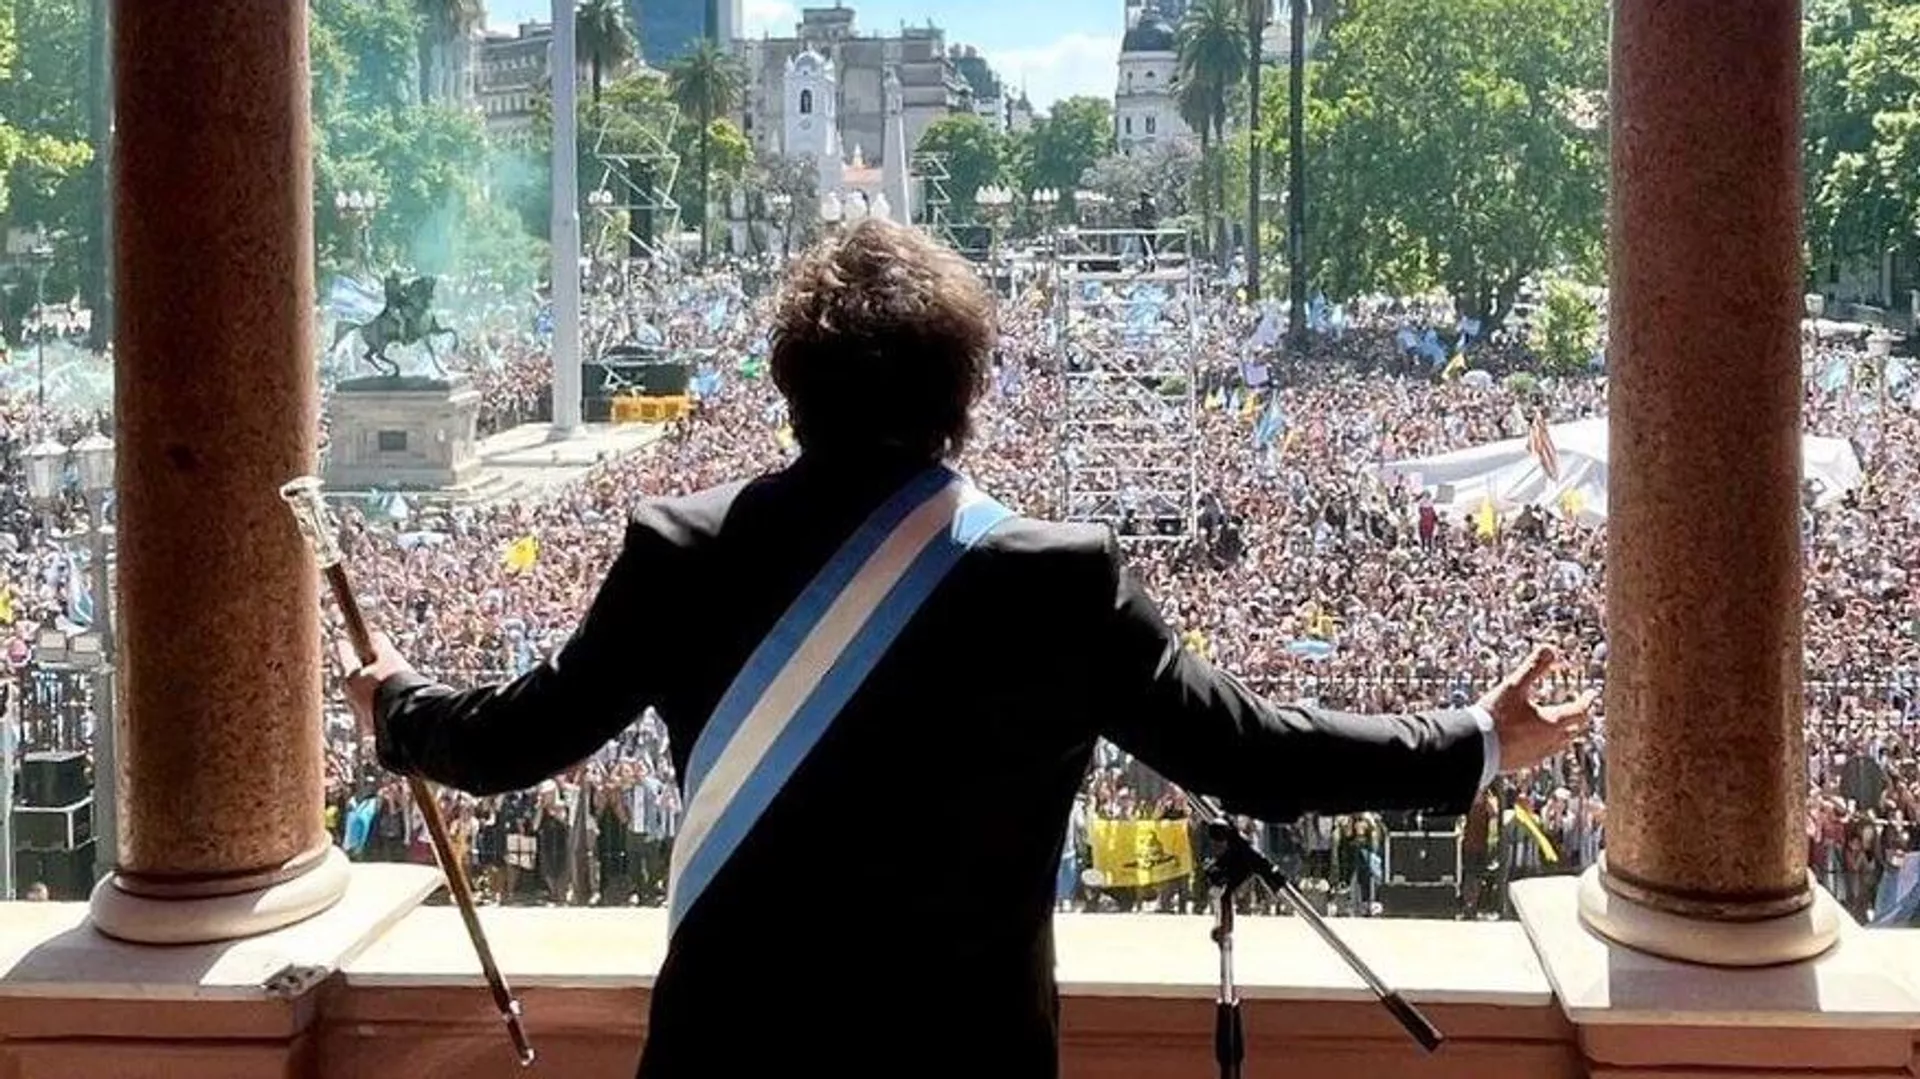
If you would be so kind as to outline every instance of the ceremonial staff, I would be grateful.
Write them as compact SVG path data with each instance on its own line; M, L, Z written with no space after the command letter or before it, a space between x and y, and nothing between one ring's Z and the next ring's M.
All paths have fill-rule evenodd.
M522 1010L497 966L479 919L465 871L454 857L445 824L433 792L424 779L408 775L407 780L413 800L427 825L435 855L479 960L495 1003L506 1025L521 1066L531 1066L535 1055L521 1024ZM281 493L315 555L324 578L346 622L346 631L353 650L362 664L372 664L376 657L369 630L344 568L343 555L328 516L317 477L301 477L282 486Z

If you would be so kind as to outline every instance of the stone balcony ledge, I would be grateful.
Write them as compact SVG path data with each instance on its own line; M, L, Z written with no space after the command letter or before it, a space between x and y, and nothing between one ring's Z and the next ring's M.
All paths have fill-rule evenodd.
M629 1076L645 1034L647 997L665 951L665 913L650 909L485 908L482 915L500 966L521 997L542 1062L528 1073L516 1068L455 910L418 905L435 876L419 867L357 865L346 898L324 915L277 933L216 946L138 947L108 940L86 925L84 904L0 904L0 1078L41 1079L69 1076L376 1077L402 1074L476 1079L512 1075ZM1722 972L1619 953L1571 920L1571 880L1522 884L1530 924L1337 920L1338 931L1387 981L1425 1009L1450 1040L1437 1054L1422 1054L1302 921L1251 917L1237 923L1236 964L1246 1008L1250 1074L1468 1079L1822 1074L1827 1079L1912 1079L1920 1017L1920 931L1854 930L1820 963L1760 972ZM1065 1076L1188 1077L1211 1069L1212 1007L1218 969L1208 918L1160 915L1060 915L1055 920ZM1543 934L1541 919L1566 923ZM1783 986L1802 996L1775 999Z

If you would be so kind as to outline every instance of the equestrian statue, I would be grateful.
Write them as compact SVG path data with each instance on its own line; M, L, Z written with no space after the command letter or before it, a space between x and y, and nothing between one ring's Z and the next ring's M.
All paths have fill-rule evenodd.
M384 279L384 306L373 318L359 324L342 321L338 325L330 351L336 350L347 337L357 334L364 348L363 361L387 377L398 377L401 365L386 354L389 346L423 344L437 378L448 377L434 343L437 337L450 337L456 349L460 339L455 331L441 323L431 309L436 283L435 277L426 274L407 281L397 272L389 272Z

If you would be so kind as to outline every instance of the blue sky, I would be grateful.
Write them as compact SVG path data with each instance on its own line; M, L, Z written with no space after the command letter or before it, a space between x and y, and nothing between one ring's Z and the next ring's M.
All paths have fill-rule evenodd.
M1114 68L1122 32L1122 0L846 0L857 13L856 28L869 34L896 30L903 22L916 26L931 20L946 31L949 43L975 45L1014 88L1024 85L1036 107L1043 109L1059 98L1077 94L1112 95ZM746 33L791 35L801 6L828 6L832 0L744 0ZM545 20L552 9L550 0L487 0L488 22L506 30L523 20Z

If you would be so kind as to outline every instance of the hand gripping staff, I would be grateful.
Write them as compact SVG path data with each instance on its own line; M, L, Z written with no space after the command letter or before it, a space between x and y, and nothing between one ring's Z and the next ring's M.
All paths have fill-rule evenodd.
M464 870L454 858L446 826L433 793L425 779L409 776L407 780L413 800L427 825L435 855L477 955L495 1003L505 1023L521 1066L530 1066L536 1057L521 1024L522 1009L498 969L481 924ZM363 664L376 659L370 634L343 565L343 555L321 494L321 481L309 475L284 484L281 491L301 531L311 547L326 582L346 622L346 630L352 649Z

